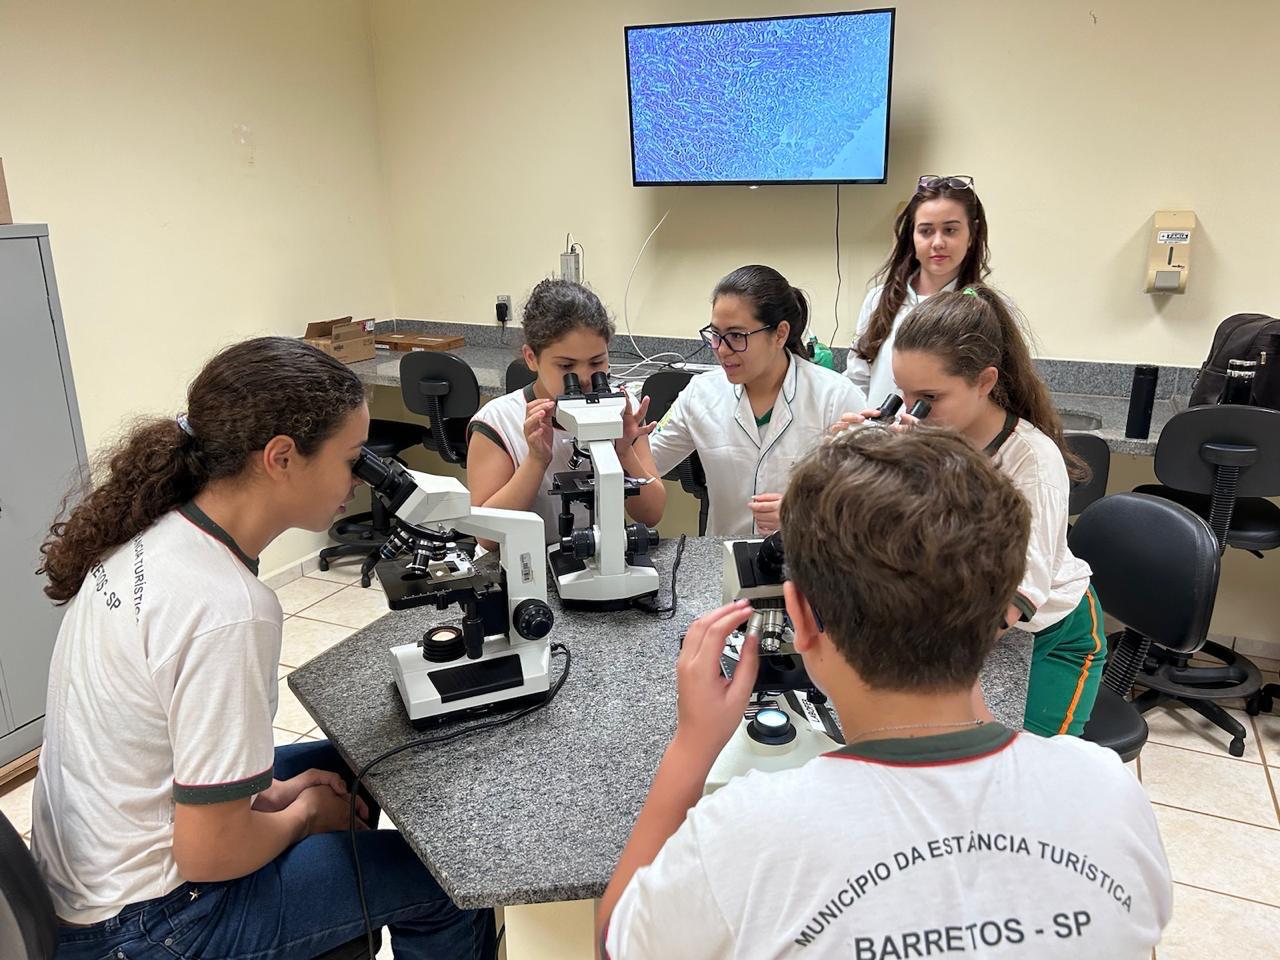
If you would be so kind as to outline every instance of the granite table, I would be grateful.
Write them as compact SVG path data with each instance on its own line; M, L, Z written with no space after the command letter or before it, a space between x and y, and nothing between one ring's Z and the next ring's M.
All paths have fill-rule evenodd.
M407 751L381 763L367 778L368 788L447 892L463 907L534 904L599 897L605 888L676 724L674 670L679 635L696 616L720 604L722 544L711 537L687 542L677 581L678 606L671 620L635 610L608 614L565 611L550 597L557 618L551 638L570 647L572 673L552 705L515 722L444 744ZM457 612L426 607L389 613L288 675L289 686L353 769L417 735L408 722L391 678L387 651L393 645L417 639L430 626L456 618ZM1011 630L996 647L983 670L984 691L994 714L1009 726L1021 727L1031 650L1031 636ZM663 542L654 557L664 582L659 602L667 604L675 542ZM553 677L560 675L565 658L553 657Z
M1148 439L1135 439L1124 436L1134 364L1037 358L1036 366L1051 391L1054 404L1064 416L1064 428L1069 432L1092 432L1104 439L1113 454L1152 456L1163 424L1183 409L1196 371L1190 367L1161 366ZM517 358L524 339L518 327L504 331L492 326L413 320L380 321L378 331L464 335L466 345L451 352L465 360L475 372L483 401L503 394L506 367ZM625 379L642 380L649 374L663 368L663 363L637 364L637 349L651 356L663 353L665 360L687 355L694 363L714 364L716 358L697 341L683 338L639 336L632 339L620 333L611 343L610 368L623 373ZM376 358L350 365L365 384L399 387L399 354L380 349ZM838 347L833 351L837 369L844 369L847 350Z

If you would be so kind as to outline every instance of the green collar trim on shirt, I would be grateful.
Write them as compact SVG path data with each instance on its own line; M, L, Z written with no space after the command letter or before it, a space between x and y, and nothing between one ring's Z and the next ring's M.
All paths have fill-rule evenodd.
M1018 417L1011 412L1006 412L1006 416L1001 430L996 436L984 449L983 453L988 456L994 456L1015 430L1018 422Z
M773 411L772 407L761 415L755 417L755 423L758 428L766 425L770 422Z
M257 577L259 573L259 561L248 556L228 533L192 502L188 502L178 507L178 512L197 527L223 544Z
M523 395L526 402L532 402L537 398L536 394L535 383L528 383L523 389Z
M891 765L912 766L929 766L961 762L981 758L1000 751L1012 742L1017 733L997 722L989 722L982 725L954 732L924 737L881 739L849 744L825 756L864 760Z

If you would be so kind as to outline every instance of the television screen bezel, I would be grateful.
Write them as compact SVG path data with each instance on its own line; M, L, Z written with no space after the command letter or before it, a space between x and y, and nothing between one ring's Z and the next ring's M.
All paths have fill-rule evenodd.
M896 7L760 17L745 17L628 25L624 27L624 47L628 101L629 146L631 158L632 184L637 187L684 186L749 186L886 184L889 172L889 151L892 109L892 85L896 32ZM631 30L708 25L729 23L764 22L846 16L882 14L890 14L888 73L887 78L883 176L879 178L837 179L701 180L637 181L634 122L634 106L632 98L631 67L629 37Z

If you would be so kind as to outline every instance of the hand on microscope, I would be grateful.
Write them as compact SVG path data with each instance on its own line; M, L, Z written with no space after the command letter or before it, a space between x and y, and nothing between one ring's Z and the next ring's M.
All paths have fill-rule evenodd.
M645 424L644 419L650 404L650 398L646 397L641 400L638 406L633 408L631 394L627 393L627 406L623 418L624 435L614 445L621 459L641 437L647 437L657 426L656 422Z
M751 696L759 662L758 643L754 638L745 639L741 647L738 664L731 682L721 672L720 660L728 635L741 624L750 610L750 602L742 599L703 615L693 622L686 633L677 663L677 728L672 747L679 749L695 762L705 763L707 770L738 727Z
M899 412L903 406L903 398L895 393L888 396L879 408L869 408L857 413L845 413L829 430L829 434L836 435L850 428L872 422L878 422L892 430L899 432L915 427L930 412L931 402L926 400L918 400L911 406L911 412Z
M529 447L529 456L544 465L549 464L552 456L553 429L552 420L556 401L549 399L535 399L527 403L524 427L524 434Z

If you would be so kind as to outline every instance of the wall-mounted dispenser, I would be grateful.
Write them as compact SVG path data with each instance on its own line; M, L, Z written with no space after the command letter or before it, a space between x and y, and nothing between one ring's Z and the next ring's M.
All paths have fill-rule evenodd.
M1146 272L1145 292L1157 294L1184 293L1187 285L1191 248L1196 226L1196 217L1193 211L1157 211L1153 217Z

